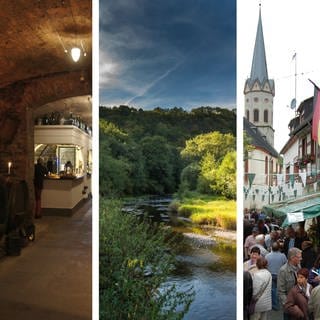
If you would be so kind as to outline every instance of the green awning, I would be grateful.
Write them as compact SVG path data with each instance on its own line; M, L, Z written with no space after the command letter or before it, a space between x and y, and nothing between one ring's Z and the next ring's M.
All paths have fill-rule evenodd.
M309 219L315 218L316 217L320 215L320 205L316 205L301 211L303 212L304 220ZM282 224L283 227L289 225L287 217Z
M284 222L283 222L282 226L288 225L288 221L286 217L288 213L303 212L304 220L309 219L316 217L320 215L320 195L314 195L310 197L299 198L295 201L279 203L263 207L263 211L270 215L285 218Z
M294 212L311 212L318 211L317 206L320 206L320 196L315 196L317 197L307 198L302 198L295 200L297 201L285 202L277 203L272 205L264 206L262 210L268 214L269 215L273 215L278 217L282 217L286 216L287 213Z

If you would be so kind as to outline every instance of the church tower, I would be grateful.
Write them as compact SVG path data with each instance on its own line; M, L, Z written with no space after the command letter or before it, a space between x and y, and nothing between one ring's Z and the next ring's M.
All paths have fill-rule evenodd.
M257 127L260 132L266 139L273 148L274 144L273 113L273 98L275 94L274 81L268 78L267 66L263 33L261 15L261 6L259 9L259 17L255 43L250 77L246 80L244 89L245 101L245 118Z

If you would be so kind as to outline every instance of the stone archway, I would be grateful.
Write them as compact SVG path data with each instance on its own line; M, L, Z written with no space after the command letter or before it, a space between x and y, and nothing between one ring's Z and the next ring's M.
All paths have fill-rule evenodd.
M13 163L12 172L14 176L27 182L30 192L30 202L33 207L33 177L34 155L34 136L33 132L34 128L33 109L50 102L65 98L83 95L91 95L92 90L91 85L91 69L57 73L20 81L0 89L0 152L2 155L0 161L0 173L7 173L7 165L9 161Z

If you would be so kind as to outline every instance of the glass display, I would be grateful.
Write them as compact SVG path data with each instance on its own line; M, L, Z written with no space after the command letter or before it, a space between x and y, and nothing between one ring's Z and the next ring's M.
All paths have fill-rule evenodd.
M54 178L72 177L81 176L85 174L91 173L91 151L84 150L82 147L75 145L39 144L35 145L35 158L34 160L35 164L38 158L43 158L44 164L47 168L49 173L48 176Z

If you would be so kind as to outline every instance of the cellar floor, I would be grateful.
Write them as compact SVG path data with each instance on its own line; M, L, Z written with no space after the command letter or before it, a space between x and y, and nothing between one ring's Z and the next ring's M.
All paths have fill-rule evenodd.
M71 217L44 216L42 219L36 220L36 237L34 242L30 242L28 246L22 249L20 256L6 256L0 260L0 319L51 320L86 320L92 318L92 265L92 216L91 201L89 201Z

